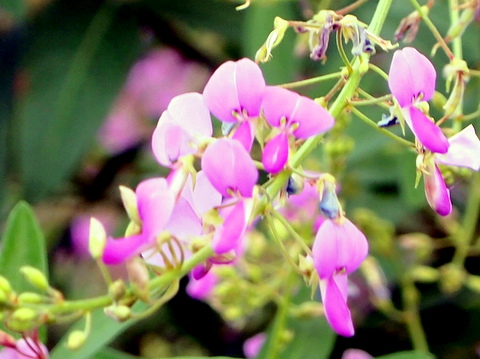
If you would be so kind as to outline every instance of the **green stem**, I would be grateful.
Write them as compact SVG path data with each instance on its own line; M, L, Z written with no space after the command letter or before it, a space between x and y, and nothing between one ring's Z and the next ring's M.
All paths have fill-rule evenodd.
M304 80L302 80L294 82L286 83L278 85L278 86L291 89L292 88L296 88L309 85L316 84L321 82L339 78L340 76L341 78L341 71L340 71L333 73L316 77Z
M402 144L411 148L414 148L415 146L413 143L398 136L389 131L384 128L380 127L373 121L357 109L354 107L352 107L351 110L355 115L365 123L376 130Z
M451 25L456 24L458 23L459 19L459 13L458 0L449 0L449 7L450 23ZM452 43L453 49L454 56L460 59L463 58L463 52L462 47L461 36L457 36L457 37L453 39Z

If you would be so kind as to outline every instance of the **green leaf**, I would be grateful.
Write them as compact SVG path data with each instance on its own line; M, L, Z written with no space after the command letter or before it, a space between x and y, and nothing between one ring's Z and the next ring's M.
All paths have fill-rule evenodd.
M2 0L1 7L1 8L9 13L17 20L21 19L25 15L26 9L26 1L24 0Z
M37 201L59 189L61 184L72 175L86 151L94 142L97 131L106 116L115 97L122 85L130 66L138 56L140 48L138 29L133 17L120 9L118 5L106 1L97 9L95 4L57 2L39 18L32 30L35 35L24 61L31 80L29 90L17 105L18 145L17 152L25 195L29 201Z
M0 257L0 274L8 279L12 284L15 291L20 292L33 289L31 285L25 280L19 271L20 268L27 265L35 267L47 275L47 262L44 236L32 209L27 203L22 201L15 206L10 213L7 220L5 231L2 238Z
M135 359L139 357L131 355L130 355L111 348L104 348L92 357L92 359Z
M406 351L402 352L399 352L382 356L376 358L379 359L432 359L434 358L433 354L416 351Z

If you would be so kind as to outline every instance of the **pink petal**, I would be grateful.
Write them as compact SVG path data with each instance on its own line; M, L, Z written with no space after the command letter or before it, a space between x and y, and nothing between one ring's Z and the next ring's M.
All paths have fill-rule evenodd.
M287 163L289 151L288 136L287 134L282 132L270 140L265 146L263 152L262 158L262 162L266 171L275 174L281 171Z
M160 122L164 116L162 116L158 126L155 129L152 136L152 150L155 157L160 164L166 167L170 167L175 162L182 156L192 153L195 153L195 149L189 146L189 138L187 133L178 125L169 121Z
M448 139L450 146L447 153L443 154L438 154L436 157L436 163L441 164L471 168L473 170L478 171L480 168L480 142L475 132L473 125L469 125L460 132Z
M136 255L140 254L149 244L150 238L149 238L142 234L138 234L133 236L116 239L110 238L107 241L104 251L102 259L105 264L109 265L113 265L122 263L128 259Z
M163 178L152 178L143 181L138 185L136 191L138 211L142 222L142 234L149 240L153 240L154 237L163 231L171 216L175 203L175 197L168 187L167 181Z
M434 67L430 60L415 49L410 47L407 47L402 50L397 50L394 54L389 73L389 78L388 82L390 90L399 103L401 107L409 106L415 99L419 98L420 94L424 94L420 100L427 101L432 98L435 90L436 72Z
M296 107L300 96L298 93L276 86L267 86L264 95L262 106L265 117L269 124L274 127L280 127L282 118L287 120L289 122Z
M223 224L216 229L212 242L212 247L216 253L221 254L228 252L232 250L236 250L240 248L241 242L247 226L247 222L244 202L242 201L235 205L226 218Z
M243 146L236 140L228 138L222 138L209 145L202 158L201 165L206 176L215 189L224 196L230 196L229 190L238 191L244 197L251 197L253 189L258 179L258 171L249 155Z
M345 295L347 288L346 274L329 277L320 281L320 286L326 318L333 330L342 336L349 337L353 336L355 331L353 325L351 314L346 302L346 295Z
M448 140L439 127L435 124L420 110L414 106L409 106L409 113L412 130L419 141L430 151L438 153L446 153L450 145Z
M188 241L192 239L192 237L200 236L202 233L202 225L201 221L197 215L192 208L189 202L184 198L180 197L175 206L168 222L165 226L165 230L169 231L173 235L177 238L184 241Z
M332 220L326 219L320 227L318 231L312 248L314 264L321 280L330 277L336 273L342 271L346 273L350 273L356 270L367 256L368 252L368 243L366 238L362 232L350 221L346 217L341 225Z
M450 192L446 185L441 173L437 165L432 165L434 166L429 166L428 170L429 174L424 173L424 180L425 194L428 202L431 208L435 210L439 215L445 216L451 213L452 209L452 204L450 198Z
M218 277L213 271L209 271L208 273L204 275L201 279L196 279L191 276L187 286L186 291L191 297L196 299L203 300L207 298L211 293L215 287L218 281Z
M254 139L254 125L250 122L252 121L243 121L238 127L235 131L232 137L234 139L238 140L243 146L246 150L248 152L250 152Z
M243 348L245 355L247 359L252 359L256 358L266 340L266 334L262 332L246 340L243 346Z
M260 107L265 86L265 81L260 68L256 63L245 58L235 62L229 61L221 65L214 73L206 85L203 93L206 105L215 116L222 121L229 122L235 122L239 120L232 113L242 114L244 110L247 112L248 117L257 117L260 113Z
M363 350L357 349L347 349L343 354L341 359L373 359L375 358Z
M198 171L196 178L195 187L193 191L194 209L199 216L201 216L210 210L220 205L222 201L222 196L212 185L208 179L203 171Z

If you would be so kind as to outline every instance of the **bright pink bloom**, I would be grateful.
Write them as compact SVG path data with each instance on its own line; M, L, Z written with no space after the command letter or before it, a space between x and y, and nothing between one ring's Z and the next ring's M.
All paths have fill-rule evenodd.
M330 277L337 273L350 273L356 270L367 256L368 252L368 243L365 236L351 221L346 218L341 218L342 223L338 223L334 220L326 219L320 227L318 231L312 248L314 264L321 280Z
M450 145L447 153L443 154L435 154L432 162L428 163L424 171L424 184L426 197L430 207L443 216L450 214L452 207L450 196L450 191L446 185L440 170L438 164L450 165L453 166L466 167L476 171L480 170L480 142L476 134L473 126L469 125L460 132L448 139Z
M48 350L43 343L41 343L37 340L30 338L24 339L22 338L15 342L15 347L6 347L0 350L0 359L49 359L49 354Z
M276 173L282 170L288 160L288 154L289 150L288 141L289 136L294 136L301 139L306 139L312 136L320 134L328 130L333 127L334 121L333 117L321 106L311 99L300 95L298 93L279 87L267 86L263 98L262 106L265 117L268 123L272 126L280 129L280 134L277 135L266 144L263 154L262 161L266 170L271 173Z
M238 140L227 138L223 138L217 140L208 146L203 155L201 163L202 168L207 178L216 190L226 197L231 197L233 193L237 193L244 197L251 197L253 189L258 179L258 171L248 153Z
M109 238L106 245L103 256L104 263L111 265L121 263L145 250L155 242L155 238L164 230L171 217L175 204L175 197L169 188L167 182L164 178L153 178L142 181L136 188L137 205L139 214L142 224L141 233L127 237L117 239Z
M173 98L166 111L164 111L158 122L157 126L153 133L152 140L152 150L158 162L164 166L170 166L182 156L196 153L198 149L198 144L201 139L211 137L213 131L209 112L203 101L202 95L195 93L186 93Z
M339 334L346 337L350 337L354 335L354 328L351 316L351 313L347 305L348 285L347 274L336 274L334 275L320 280L320 288L326 319L334 331Z
M266 340L266 334L262 332L257 334L250 338L245 341L243 347L244 353L247 359L252 359L257 357L260 352L260 351Z
M218 282L218 277L213 271L209 271L199 279L196 279L192 274L190 277L189 282L186 288L187 293L193 298L201 300L208 298Z
M433 152L440 153L446 153L448 149L449 144L447 139L438 126L434 123L420 110L416 106L418 102L430 100L435 92L436 73L433 64L423 55L415 49L410 47L407 47L401 50L397 50L394 54L390 68L388 84L393 96L396 98L403 112L405 120L420 142L428 149Z

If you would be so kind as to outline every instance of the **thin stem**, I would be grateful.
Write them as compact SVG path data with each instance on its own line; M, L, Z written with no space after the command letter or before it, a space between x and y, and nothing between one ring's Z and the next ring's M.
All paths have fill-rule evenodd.
M375 65L371 63L369 63L369 69L370 69L375 72L381 76L387 81L388 81L389 77L387 73L385 73L382 69Z
M423 20L434 36L437 40L440 47L441 46L444 51L451 61L454 58L455 56L446 43L444 39L441 35L438 30L428 16L422 9L422 8L418 2L418 1L414 0L410 0L410 1L413 6L418 12Z
M458 0L449 0L449 9L450 21L451 25L458 23L459 19L459 9ZM463 58L462 41L460 36L458 36L452 40L453 52L455 56L456 57L460 59Z
M343 46L342 37L342 33L341 31L337 31L336 36L336 41L340 56L345 65L347 69L349 74L352 72L352 68L350 62L347 57Z
M357 1L341 9L336 11L337 14L341 14L342 15L347 14L351 12L359 7L368 1L369 0L357 0Z
M338 72L333 73L316 77L304 80L293 82L277 85L284 88L295 88L319 83L325 81L336 79L342 76L342 72L338 70Z
M376 130L389 137L402 144L411 148L415 148L415 144L396 135L389 131L384 128L380 127L373 121L357 109L354 107L352 107L351 110L356 116L368 125Z
M281 215L276 211L272 210L270 213L275 219L279 221L290 234L300 245L305 252L310 256L312 256L312 253L309 247L304 241L302 237L293 229L288 221Z

